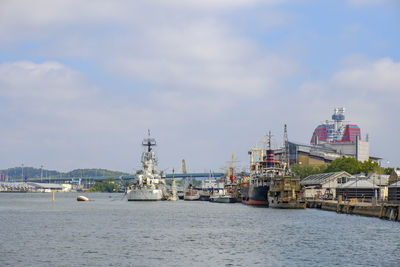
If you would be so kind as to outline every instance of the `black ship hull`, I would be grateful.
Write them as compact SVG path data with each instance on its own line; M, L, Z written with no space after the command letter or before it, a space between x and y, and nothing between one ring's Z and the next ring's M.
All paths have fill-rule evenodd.
M242 194L242 203L250 205L264 206L269 207L268 198L269 185L257 186L253 185L249 185L247 186L242 186L241 190Z

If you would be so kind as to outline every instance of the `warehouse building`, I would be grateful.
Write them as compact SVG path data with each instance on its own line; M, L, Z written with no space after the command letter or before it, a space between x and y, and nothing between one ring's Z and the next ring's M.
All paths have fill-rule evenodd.
M344 184L352 179L352 175L344 171L339 172L323 173L319 174L311 175L303 179L300 183L304 188L304 194L305 198L312 199L322 198L323 199L336 199L336 189L339 185Z

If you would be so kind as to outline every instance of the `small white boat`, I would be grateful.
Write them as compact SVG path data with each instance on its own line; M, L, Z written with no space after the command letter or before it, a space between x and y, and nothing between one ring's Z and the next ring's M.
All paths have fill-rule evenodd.
M89 201L89 199L87 197L83 196L78 196L77 199L77 201Z

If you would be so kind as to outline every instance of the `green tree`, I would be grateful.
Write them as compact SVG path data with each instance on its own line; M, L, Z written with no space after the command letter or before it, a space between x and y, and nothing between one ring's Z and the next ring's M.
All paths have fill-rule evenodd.
M364 173L379 172L379 166L377 162L374 162L370 160L362 162L359 163L359 173Z
M91 189L90 187L90 192L117 192L118 190L118 186L115 182L115 179L113 178L108 178L108 179L102 182L96 182L94 186Z
M334 172L345 171L351 174L356 174L360 172L361 168L361 162L360 162L354 158L348 157L344 157L346 158L339 158L334 160L328 167L326 171L327 172Z
M326 165L315 166L305 165L307 166L302 166L298 164L294 164L291 168L291 170L295 176L300 176L300 179L302 179L310 175L321 173L323 173L326 171L327 167Z
M391 175L392 171L393 173L394 168L391 168L389 167L384 169L384 174L389 175Z

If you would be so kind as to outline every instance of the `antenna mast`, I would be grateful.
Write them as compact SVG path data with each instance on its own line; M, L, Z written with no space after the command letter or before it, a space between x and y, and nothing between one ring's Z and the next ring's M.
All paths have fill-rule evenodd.
M152 146L156 146L157 145L155 140L154 138L150 138L150 131L148 128L148 138L143 140L142 143L143 146L146 147L147 147L147 152L151 152L152 148Z
M287 126L285 123L284 128L284 138L283 136L284 142L284 147L283 160L286 165L286 169L288 172L289 168L290 160L289 149L289 145L287 131Z

